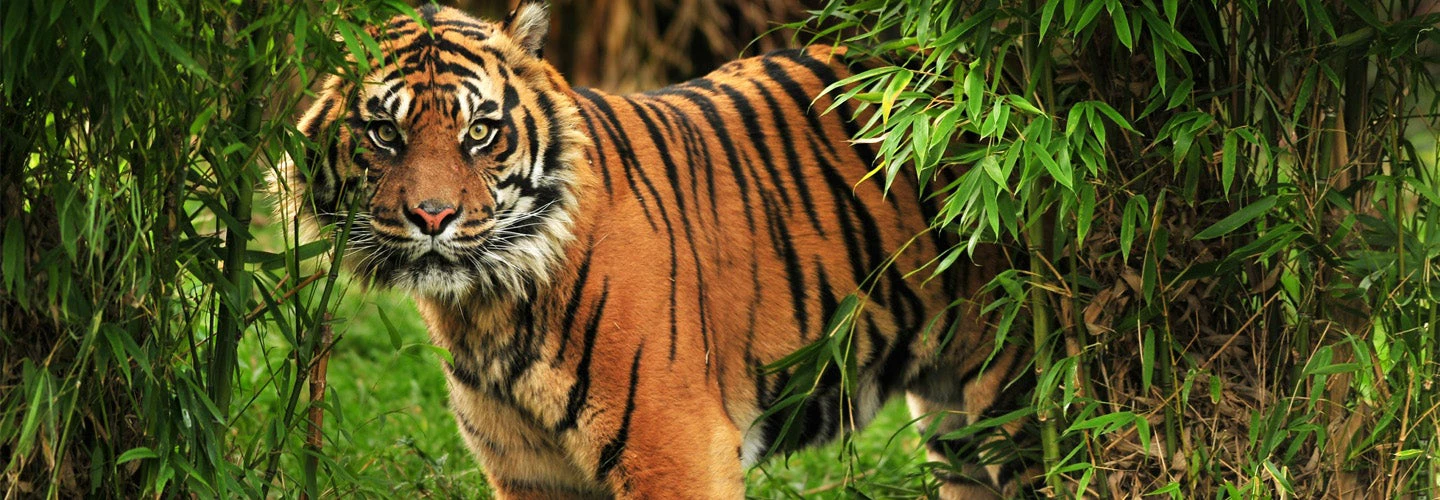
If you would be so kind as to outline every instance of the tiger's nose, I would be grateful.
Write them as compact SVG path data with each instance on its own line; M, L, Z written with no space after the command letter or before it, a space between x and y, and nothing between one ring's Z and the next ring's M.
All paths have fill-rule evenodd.
M434 199L428 199L421 202L406 213L408 219L420 229L423 234L434 236L441 233L450 222L457 218L460 212L454 205Z

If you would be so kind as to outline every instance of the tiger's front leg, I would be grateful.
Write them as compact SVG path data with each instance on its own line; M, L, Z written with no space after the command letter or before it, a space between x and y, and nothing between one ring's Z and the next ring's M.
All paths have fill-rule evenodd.
M574 462L586 465L586 469L617 498L741 498L744 494L743 469L739 453L743 432L729 418L717 394L714 379L705 377L703 359L696 364L683 353L672 360L664 349L650 349L638 344L628 349L611 344L603 351L597 345L596 361L623 359L623 363L593 363L589 368L590 381L589 400L579 414L576 429L566 441L572 448ZM629 335L610 338L644 338L631 330ZM615 351L623 352L629 356L608 356Z
M654 398L657 404L645 409L637 409L624 440L623 450L601 449L600 473L615 498L744 498L745 488L742 463L738 452L742 433L724 416L682 403L670 405L661 398Z

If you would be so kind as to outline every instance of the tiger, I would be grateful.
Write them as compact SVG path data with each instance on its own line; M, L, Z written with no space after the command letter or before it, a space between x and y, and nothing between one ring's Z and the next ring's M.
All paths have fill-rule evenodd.
M428 5L368 29L384 51L361 79L330 76L296 126L315 146L279 172L282 211L314 227L349 226L344 266L373 285L409 291L434 343L451 354L442 364L458 431L499 498L738 498L744 496L746 469L767 457L827 442L866 426L885 402L901 393L926 434L929 457L939 462L977 446L945 433L1009 408L1024 388L1030 358L1019 348L993 352L995 314L982 308L993 298L985 285L1008 266L1004 248L982 243L950 271L930 281L918 271L956 244L956 235L929 226L939 201L921 196L919 182L902 174L891 188L864 179L876 164L876 150L854 137L862 124L854 106L825 90L858 71L843 49L816 45L732 61L701 78L628 96L571 86L542 55L550 14L547 2L523 1L502 21L479 20L455 9ZM852 292L861 305L852 320L853 387L845 391L836 370L827 371L794 411L766 412L780 399L793 371L768 369L775 361L830 334L826 324ZM982 461L969 461L936 473L943 498L985 498L1012 493L1022 467Z

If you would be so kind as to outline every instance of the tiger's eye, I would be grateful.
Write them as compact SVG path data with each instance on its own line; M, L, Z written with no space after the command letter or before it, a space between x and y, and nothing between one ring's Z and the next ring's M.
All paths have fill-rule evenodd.
M488 125L480 122L474 122L469 129L469 136L472 140L479 141L484 141L489 137L491 129Z
M399 132L393 124L387 122L379 125L375 128L375 136L383 143L389 144L395 142L399 137Z

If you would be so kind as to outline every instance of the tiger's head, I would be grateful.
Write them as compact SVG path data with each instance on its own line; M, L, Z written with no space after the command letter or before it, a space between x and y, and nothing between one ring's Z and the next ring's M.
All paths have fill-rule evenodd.
M280 173L285 214L326 226L353 219L344 260L350 269L376 282L433 298L459 299L475 293L522 298L532 286L545 283L568 243L586 137L578 131L577 113L570 89L554 68L539 57L550 18L546 4L526 1L501 24L475 20L454 9L426 6L419 10L420 20L401 15L370 31L385 54L358 83L334 76L299 122L298 130L327 149L310 152L303 168L291 161Z

